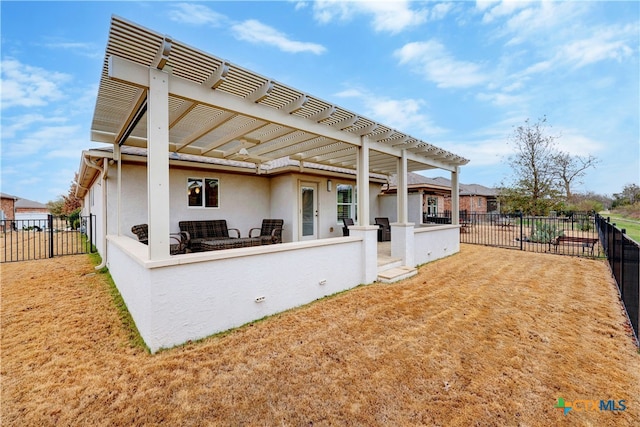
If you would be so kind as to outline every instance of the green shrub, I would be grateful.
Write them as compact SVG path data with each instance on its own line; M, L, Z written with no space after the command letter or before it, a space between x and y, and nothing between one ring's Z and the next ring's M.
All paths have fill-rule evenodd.
M532 231L529 241L537 243L549 243L557 237L564 235L564 231L560 229L555 225L550 224L539 221L536 221Z

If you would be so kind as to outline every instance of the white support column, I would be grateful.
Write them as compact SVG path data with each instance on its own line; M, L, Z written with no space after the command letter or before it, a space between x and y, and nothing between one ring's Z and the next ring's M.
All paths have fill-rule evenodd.
M168 74L158 69L149 68L149 86L147 120L148 137L147 150L148 223L149 227L149 256L151 260L169 258L169 240L170 224L169 206L170 202L169 195L169 161L168 157L169 135L168 102L168 89L169 83Z
M361 226L366 226L370 225L370 209L369 186L369 154L368 141L365 136L360 136L361 144L358 148L357 167L357 224Z
M121 217L122 207L121 202L122 180L122 173L121 166L122 168L121 155L121 148L116 142L114 145L114 159L117 163L116 192L116 233L118 236L122 235L121 222Z
M459 212L460 208L459 197L459 167L456 167L454 171L451 172L451 200L452 220L452 224L457 225L459 224Z
M397 212L398 222L391 224L391 253L392 257L401 259L404 266L414 267L415 263L414 223L408 223L408 206L407 155L406 150L402 150L402 156L398 158L397 177L398 186L397 189Z
M402 155L398 160L397 180L398 184L397 191L397 215L398 223L404 224L408 222L408 196L407 173L407 163L406 150L402 150Z
M365 226L349 226L350 236L363 238L363 256L362 263L364 267L364 274L362 280L364 284L373 283L376 279L378 274L377 255L377 243L378 227L374 225L367 225Z

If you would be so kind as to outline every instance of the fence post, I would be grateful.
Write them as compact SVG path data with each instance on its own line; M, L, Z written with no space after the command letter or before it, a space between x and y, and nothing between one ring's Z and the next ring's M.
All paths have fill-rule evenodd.
M518 213L520 221L520 249L521 251L524 250L523 237L524 237L523 232L524 223L523 222L523 214L524 213L520 212Z
M53 226L53 216L49 213L47 217L48 222L49 236L49 258L53 258L54 254L53 252L54 248Z
M94 253L94 249L93 240L94 237L93 232L93 224L95 216L96 215L91 214L89 215L90 233L89 237L90 247L90 253Z

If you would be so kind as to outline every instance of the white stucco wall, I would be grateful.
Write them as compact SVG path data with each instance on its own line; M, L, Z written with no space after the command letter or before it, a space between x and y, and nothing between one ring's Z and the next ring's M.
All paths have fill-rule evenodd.
M192 220L225 219L229 228L237 228L245 238L251 228L260 227L263 218L272 218L270 194L271 190L270 179L264 176L232 174L205 170L190 170L172 167L170 171L170 232L179 232L179 221ZM133 164L123 164L122 171L121 234L136 238L131 232L131 226L147 222L147 182L145 165ZM211 208L189 207L187 197L187 178L218 178L220 187L219 208ZM110 173L108 180L113 191L109 192L108 212L110 233L116 231L117 197L116 191L117 178L115 173ZM285 219L285 228L289 225Z
M273 176L237 174L207 170L194 170L172 167L170 171L170 232L179 232L178 221L185 220L226 219L229 228L238 228L243 236L247 236L250 229L261 225L263 218L279 218L284 220L283 242L299 241L299 189L302 182L317 184L318 218L318 238L342 237L342 224L337 222L337 185L342 183L356 185L355 180L296 173L292 173ZM121 227L120 234L136 239L130 230L133 225L147 222L147 201L146 168L145 164L126 163L122 165ZM198 208L188 207L187 198L187 180L189 178L218 178L220 183L220 208ZM114 166L109 172L108 181L110 188L108 199L108 234L118 234L116 227L117 205L117 177ZM380 191L380 184L372 183L370 187L371 224L375 216L379 216L378 196ZM327 192L327 179L332 179L332 190Z
M388 217L391 223L397 222L397 197L394 195L380 195L378 198L378 204L379 210L378 215L374 215L377 217ZM373 221L374 217L372 214L371 218Z
M419 193L409 193L407 201L408 207L407 215L408 217L408 222L418 225L422 224L422 195ZM380 195L378 202L380 209L380 217L388 217L391 222L397 222L397 195L393 194L388 194L384 195Z
M144 340L153 352L245 324L253 320L311 302L319 298L357 286L367 277L362 262L345 263L344 259L363 260L366 238L353 237L306 242L298 242L250 248L182 255L164 263L147 261L146 246L125 237L109 236L109 270ZM368 244L375 244L375 231Z
M414 234L414 261L416 265L419 265L452 255L460 251L460 231L459 226L449 225L443 225L439 226L432 226L416 227Z
M83 216L95 215L94 220L94 246L96 247L99 254L104 257L105 246L106 242L104 237L106 233L104 229L105 223L103 209L103 191L108 184L98 179L86 193L83 199L81 214Z

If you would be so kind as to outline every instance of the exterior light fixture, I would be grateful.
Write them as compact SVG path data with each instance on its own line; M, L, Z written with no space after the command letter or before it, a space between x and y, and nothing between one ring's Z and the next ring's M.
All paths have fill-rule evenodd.
M327 191L330 192L332 191L332 180L330 179L328 180L327 181Z

